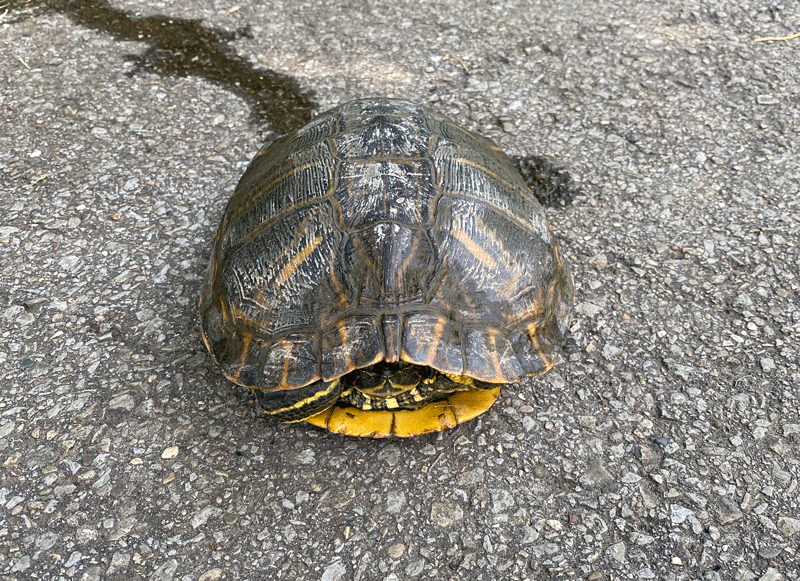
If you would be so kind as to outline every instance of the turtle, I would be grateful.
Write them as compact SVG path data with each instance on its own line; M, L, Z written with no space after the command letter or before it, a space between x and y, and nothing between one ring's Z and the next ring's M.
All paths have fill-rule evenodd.
M351 101L319 115L305 126L264 146L247 167L228 203L218 229L200 300L202 339L227 379L251 389L264 412L283 422L305 421L336 433L366 437L411 436L451 428L488 410L498 396L501 386L547 372L558 359L571 318L574 285L540 205L506 154L492 141L455 124L432 109L402 99L374 98Z

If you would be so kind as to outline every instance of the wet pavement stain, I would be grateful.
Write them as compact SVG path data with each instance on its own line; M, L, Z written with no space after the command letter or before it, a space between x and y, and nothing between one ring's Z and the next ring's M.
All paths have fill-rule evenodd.
M311 119L314 106L311 90L303 90L292 77L267 69L258 69L231 51L226 43L248 34L244 29L233 33L203 26L201 21L160 16L137 16L114 8L102 0L38 0L12 0L0 3L0 9L10 10L33 9L35 13L54 11L66 14L75 23L109 34L116 40L145 42L150 45L143 55L136 56L133 74L140 71L147 71L166 76L197 76L230 90L250 103L257 122L265 124L278 133L285 133L299 128Z
M525 182L543 206L557 208L562 208L572 204L576 196L580 193L580 189L574 182L566 169L555 165L545 158L533 155L522 157L514 157L512 161L519 171Z
M30 11L16 20L50 11L64 13L76 23L111 35L116 40L145 42L151 45L142 55L133 55L135 65L131 75L145 71L167 76L198 76L233 92L250 103L256 121L281 134L298 129L311 119L314 106L312 90L304 90L292 77L267 69L258 69L231 51L227 44L237 38L250 36L246 28L231 32L204 26L200 20L174 18L162 16L137 16L114 8L102 0L0 0L0 13ZM560 208L570 205L580 191L566 170L539 156L530 155L513 159L525 182L544 206Z

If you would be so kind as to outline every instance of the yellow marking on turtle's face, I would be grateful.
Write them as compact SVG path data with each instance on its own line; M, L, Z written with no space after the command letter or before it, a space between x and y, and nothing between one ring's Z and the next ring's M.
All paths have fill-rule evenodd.
M298 268L313 252L319 245L322 240L322 236L317 236L313 239L308 241L304 248L298 253L291 257L291 258L278 275L275 280L275 285L279 286L285 283L294 273Z
M451 230L453 234L470 253L482 264L489 269L493 270L497 268L497 263L480 245L470 238L468 234L462 230L456 229Z

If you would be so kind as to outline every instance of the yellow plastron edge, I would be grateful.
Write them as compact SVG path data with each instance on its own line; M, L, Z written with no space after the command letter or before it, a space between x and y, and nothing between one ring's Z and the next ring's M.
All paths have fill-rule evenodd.
M394 436L407 437L448 429L478 416L490 408L500 393L500 386L493 389L458 392L443 400L430 403L417 410L379 411L365 411L351 407L341 407L336 405L305 420L311 424L338 434L353 436L378 438Z

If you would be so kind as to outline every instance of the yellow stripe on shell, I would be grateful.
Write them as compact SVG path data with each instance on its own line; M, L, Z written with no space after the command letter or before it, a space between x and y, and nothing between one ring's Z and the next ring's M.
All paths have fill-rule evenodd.
M506 383L507 381L504 377L500 362L498 358L496 343L496 338L499 334L499 331L495 329L490 329L489 332L490 349L489 351L492 364L495 370L495 376L494 380L501 383Z
M455 238L482 264L489 269L494 270L498 267L497 263L480 245L470 238L468 234L462 230L457 229L453 229L452 232Z
M421 236L420 232L416 232L413 239L412 245L406 257L402 263L399 272L405 274L407 271L409 266L414 259L417 258L417 249Z
M235 372L235 373L230 376L231 381L240 385L239 376L243 368L245 367L249 353L249 347L252 340L252 334L247 332L241 332L242 337L241 360L240 365Z
M430 339L430 344L427 353L427 365L431 365L436 355L437 347L442 336L444 327L446 323L444 319L439 318L433 330L432 336Z
M547 372L553 365L555 361L555 357L552 361L547 359L538 341L537 334L536 323L533 322L528 325L528 331L529 337L536 350L538 355L544 364L545 369L538 374L540 375Z
M313 252L319 245L322 240L322 236L317 236L313 239L308 241L304 248L294 255L291 258L278 275L275 280L275 285L279 286L286 282L296 271L299 267Z

